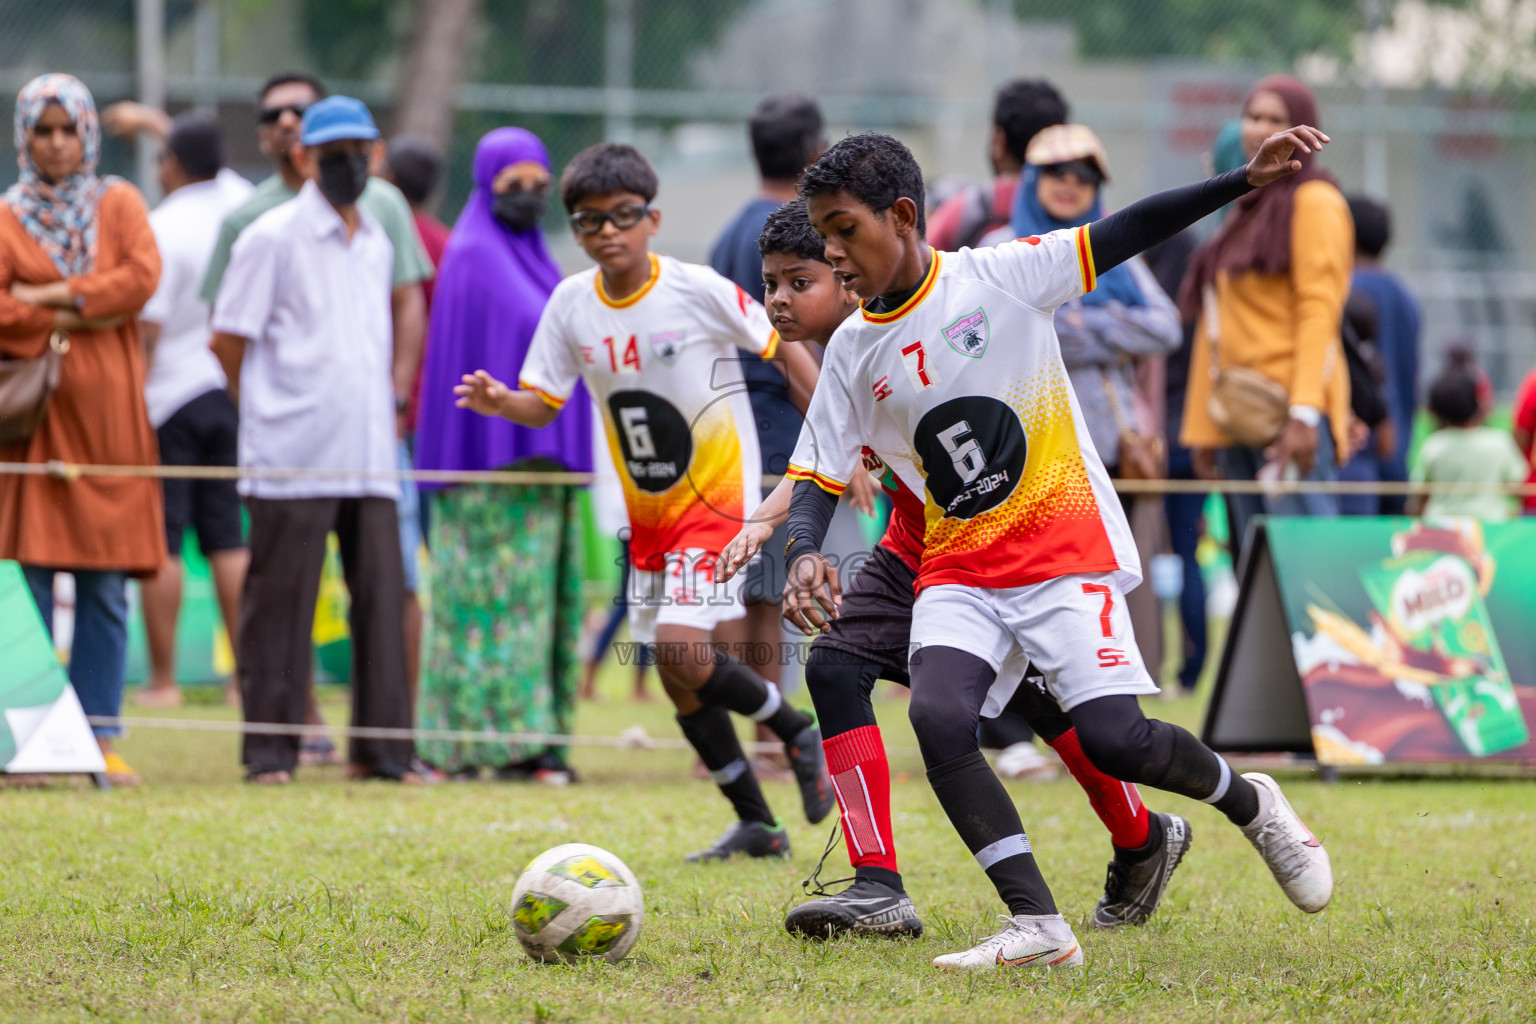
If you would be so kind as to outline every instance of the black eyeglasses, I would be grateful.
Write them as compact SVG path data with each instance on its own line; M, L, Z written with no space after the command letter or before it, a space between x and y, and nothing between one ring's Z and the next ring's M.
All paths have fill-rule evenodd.
M260 109L257 122L263 125L271 125L279 121L285 112L291 112L301 121L310 104L291 104L280 106Z
M1082 184L1092 186L1100 185L1104 179L1103 173L1094 162L1086 160L1077 160L1042 166L1039 172L1044 176L1059 178L1070 176L1074 177Z
M595 235L603 229L604 224L611 221L618 230L626 230L638 224L649 212L649 204L623 204L607 212L591 210L581 211L570 216L569 221L576 232L586 236Z

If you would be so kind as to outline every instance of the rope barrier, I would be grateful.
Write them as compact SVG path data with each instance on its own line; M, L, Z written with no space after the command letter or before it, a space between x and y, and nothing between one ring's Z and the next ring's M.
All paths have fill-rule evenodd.
M295 467L243 467L76 464L53 460L42 463L0 462L0 475L44 476L68 482L87 477L112 477L174 479L260 479L265 480L328 479L408 481L437 484L560 485L586 486L596 482L595 474L557 471L370 470L339 470ZM1309 494L1431 496L1436 495L1493 494L1522 497L1536 496L1536 483L1506 484L1471 482L1321 481L1191 480L1179 479L1131 480L1112 480L1115 490L1131 494L1252 494L1270 496ZM783 477L765 474L761 479L764 487L774 487Z
M189 731L329 738L338 735L348 739L389 739L443 741L469 744L582 747L637 750L692 751L692 747L682 738L652 737L642 731L609 736L517 732L511 733L403 728L293 724L199 719L172 719L132 716L92 716L86 718L92 726L178 731ZM750 754L783 752L783 743L744 741L741 746ZM888 754L917 757L920 752L915 748L889 749Z

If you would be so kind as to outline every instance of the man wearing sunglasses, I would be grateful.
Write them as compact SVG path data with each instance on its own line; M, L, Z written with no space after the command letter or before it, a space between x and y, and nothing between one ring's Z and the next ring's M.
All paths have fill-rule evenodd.
M225 217L201 287L201 298L215 306L235 241L246 228L265 212L296 197L306 178L293 161L305 111L327 95L322 82L304 73L284 72L269 78L258 94L256 121L258 145L274 166L274 174L258 184L248 201ZM373 143L367 165L354 170L365 177L357 203L380 225L392 246L393 381L398 432L402 433L414 378L420 362L426 331L426 311L423 284L433 276L433 267L417 236L408 202L398 188L368 172L382 163L382 145ZM419 650L421 618L416 595L416 552L408 540L416 536L414 529L401 539L406 572L406 606L403 626L409 650ZM335 760L335 750L327 740L306 740L300 763L327 763ZM321 724L311 691L306 724ZM411 468L403 445L397 457L402 468Z

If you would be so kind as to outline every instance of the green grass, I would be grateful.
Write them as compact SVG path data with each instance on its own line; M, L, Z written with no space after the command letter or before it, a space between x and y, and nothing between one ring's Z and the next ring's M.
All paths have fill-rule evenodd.
M680 752L577 751L585 782L566 791L490 783L415 789L341 782L336 770L306 771L299 785L278 791L241 786L233 736L139 730L122 747L150 784L105 795L77 786L38 791L0 790L0 1021L572 1021L601 1020L1058 1021L1529 1020L1536 1016L1536 784L1493 780L1318 782L1297 775L1286 790L1333 854L1338 893L1328 911L1311 918L1290 907L1239 834L1209 807L1153 793L1148 800L1192 819L1196 841L1157 918L1134 932L1091 934L1084 923L1102 884L1108 838L1071 781L1011 785L1058 901L1085 941L1085 970L954 976L937 973L927 961L990 930L1001 905L939 811L913 756L894 759L896 828L906 879L929 930L918 942L846 941L811 946L786 937L779 924L820 851L827 829L797 822L791 786L769 786L773 804L792 823L794 862L692 866L680 860L726 824L725 807ZM566 841L595 842L621 855L646 885L647 922L634 954L621 966L547 967L526 960L510 928L509 895L522 866L541 850ZM580 732L610 735L638 722L654 736L677 735L664 706L615 700L583 707ZM902 703L878 703L891 747L912 748ZM1199 713L1191 701L1149 707L1190 725ZM228 716L226 709L195 706L184 717ZM333 697L329 717L345 718Z

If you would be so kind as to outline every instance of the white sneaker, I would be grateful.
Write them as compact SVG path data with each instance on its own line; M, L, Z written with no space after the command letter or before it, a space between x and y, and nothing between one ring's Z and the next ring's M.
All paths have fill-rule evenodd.
M1032 742L1019 742L1011 745L999 752L994 768L1000 777L1010 779L1026 778L1043 780L1055 778L1059 773L1060 764L1055 760L1041 753Z
M1007 926L1003 931L985 939L969 950L939 956L933 960L933 966L947 970L990 970L999 967L1067 967L1084 965L1083 954L1070 926L1060 914L1045 916L999 916Z
M1290 806L1277 783L1270 777L1261 773L1247 773L1242 776L1255 785L1259 792L1259 814L1242 831L1264 859L1278 883L1293 903L1307 913L1317 913L1326 907L1332 898L1333 882L1330 859L1323 847Z

